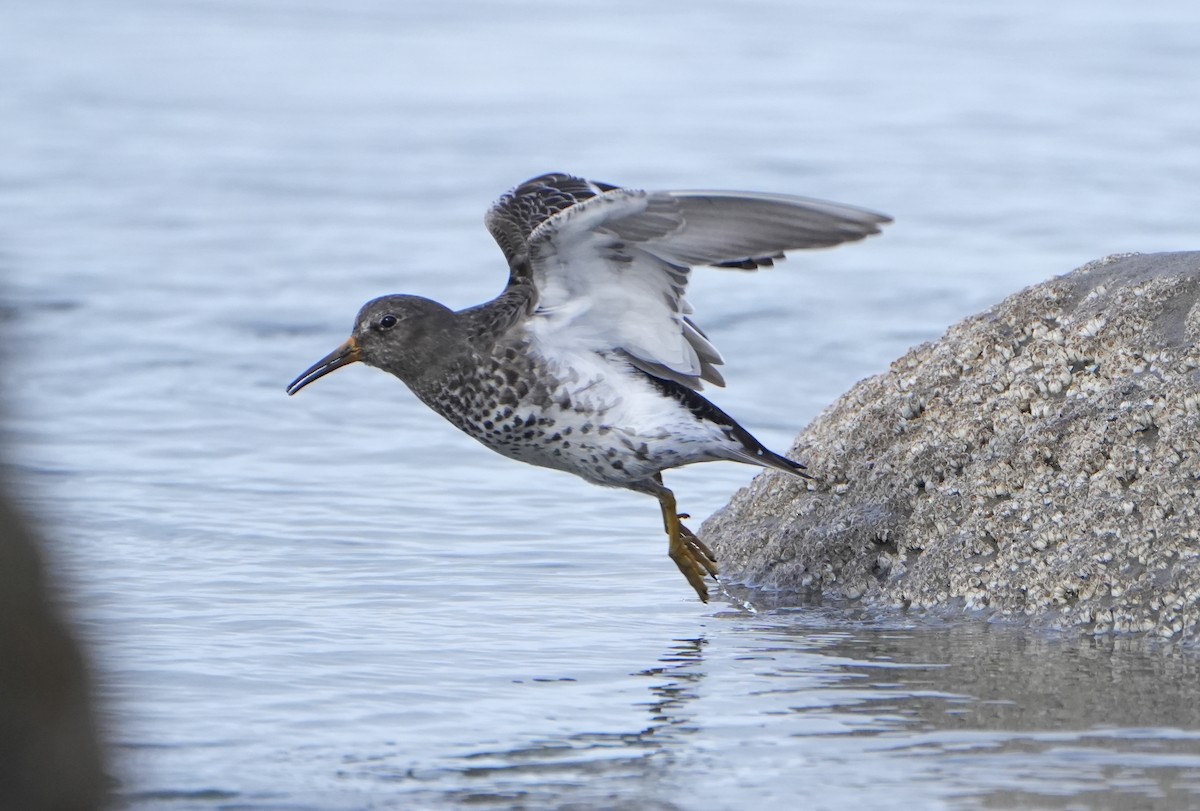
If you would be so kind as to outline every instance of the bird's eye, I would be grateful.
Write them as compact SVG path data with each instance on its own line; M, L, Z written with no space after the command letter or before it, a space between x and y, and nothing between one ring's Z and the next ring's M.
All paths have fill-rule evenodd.
M395 327L398 322L397 316L390 314L386 314L380 318L378 324L381 330L387 330Z

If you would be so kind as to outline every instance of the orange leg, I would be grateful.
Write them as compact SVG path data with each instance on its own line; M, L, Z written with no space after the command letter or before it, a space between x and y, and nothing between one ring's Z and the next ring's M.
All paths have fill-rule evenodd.
M718 574L716 559L711 550L680 521L682 517L677 511L677 504L673 493L663 486L661 491L655 493L662 510L665 530L669 538L669 555L703 602L708 602L708 590L705 580L706 573L716 579Z

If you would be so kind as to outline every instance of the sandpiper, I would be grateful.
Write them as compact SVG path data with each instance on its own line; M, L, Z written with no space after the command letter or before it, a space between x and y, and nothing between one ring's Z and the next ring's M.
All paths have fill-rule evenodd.
M663 485L663 470L718 459L753 464L809 479L803 465L767 449L732 418L699 394L703 381L722 386L720 354L690 317L693 311L685 297L691 266L750 269L771 265L788 250L826 247L876 234L891 218L858 208L783 194L722 191L640 191L553 172L531 179L500 197L484 221L509 262L508 286L495 300L457 312L417 295L389 295L369 301L358 314L349 340L301 374L287 389L290 395L337 368L359 361L394 374L434 411L491 449L516 460L572 473L592 483L653 495L660 503L671 557L701 599L708 602L706 575L717 576L716 560L710 549L682 523L673 492Z

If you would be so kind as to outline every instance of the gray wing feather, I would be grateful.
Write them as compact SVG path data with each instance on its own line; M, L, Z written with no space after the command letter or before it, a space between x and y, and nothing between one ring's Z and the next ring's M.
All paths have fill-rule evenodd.
M608 227L618 236L638 243L663 259L691 266L731 263L745 259L777 259L787 250L828 247L879 233L880 226L891 221L889 217L853 207L800 197L759 193L706 191L673 191L650 193L645 213L612 222Z

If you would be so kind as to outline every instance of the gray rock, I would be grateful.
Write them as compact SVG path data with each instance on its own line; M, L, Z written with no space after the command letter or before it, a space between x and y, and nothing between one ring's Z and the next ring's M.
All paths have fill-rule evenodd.
M1200 252L1112 256L1013 295L994 308L956 324L940 340L914 348L881 375L862 381L818 417L796 440L791 455L805 462L820 481L807 487L793 477L768 473L757 478L702 527L728 579L775 591L828 595L908 606L976 609L1094 633L1133 632L1183 639L1200 638L1200 501Z

